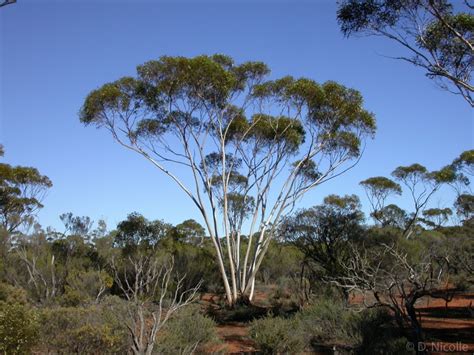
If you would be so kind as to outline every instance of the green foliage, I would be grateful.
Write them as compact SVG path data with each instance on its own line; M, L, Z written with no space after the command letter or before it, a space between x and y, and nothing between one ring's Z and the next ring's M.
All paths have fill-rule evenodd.
M470 223L466 223L462 226L450 227L446 227L442 229L443 234L445 237L442 244L437 245L440 254L444 254L449 255L451 270L450 280L453 282L454 286L462 290L466 290L473 289L474 281L474 260L472 256L474 255L474 224Z
M216 325L214 321L201 313L199 305L185 307L176 313L166 324L163 330L163 334L158 335L156 347L158 353L169 354L191 354L197 349L202 349L207 345L218 343L218 338L216 332Z
M99 126L105 125L104 110L119 110L123 111L129 109L132 102L135 99L139 84L134 78L126 77L115 82L106 84L99 89L92 91L87 97L84 105L81 110L80 115L81 122L88 124L95 124Z
M22 288L13 286L6 283L0 282L0 302L4 302L8 304L27 304L27 292Z
M416 163L413 164L408 166L402 166L398 167L392 172L392 176L399 180L416 179L423 179L428 178L428 171L425 167L420 164Z
M113 284L113 277L104 270L95 270L91 269L86 271L74 269L67 274L64 296L62 295L61 303L66 306L76 306L90 302L98 301L100 297L104 295L105 292L111 288Z
M266 284L271 284L278 283L278 281L293 277L299 273L303 259L303 255L300 250L293 245L280 243L280 244L270 245L268 252L268 258L262 262L261 271L261 275L262 281Z
M22 354L29 353L32 347L37 341L38 330L39 330L36 313L30 306L17 303L7 303L0 300L0 352L7 354Z
M317 349L321 347L330 348L339 347L357 354L406 354L406 339L400 336L399 331L393 326L393 317L385 310L381 309L365 310L359 313L349 308L336 297L329 298L321 297L290 318L283 318L270 316L252 322L250 332L251 337L257 344L263 353L293 353L302 352L310 347Z
M353 311L349 310L341 301L337 301L337 298L329 299L322 298L316 300L296 316L301 324L300 329L307 334L312 344L345 344L354 348L360 341L360 336L358 327L359 315Z
M288 319L270 316L265 318L256 320L251 323L250 331L249 332L251 337L255 342L261 352L265 354L286 353L296 353L303 352L308 343L297 319Z
M449 208L442 208L444 209L436 208L431 208L423 211L423 215L425 219L425 223L426 223L430 226L434 227L438 227L438 228L447 222L448 222L449 218L453 213L451 209Z
M193 287L202 280L203 282L202 291L215 291L219 292L221 289L220 281L221 281L215 262L215 256L213 252L212 246L208 243L199 246L188 243L177 241L168 238L160 244L161 251L168 255L172 255L174 259L174 270L177 275L187 275L183 281L183 289L188 289Z
M205 237L205 230L203 226L193 219L187 219L173 228L173 234L175 238L179 240L190 241L196 241Z
M287 219L283 225L281 233L299 249L304 255L306 260L314 263L324 270L324 274L333 277L341 273L341 264L349 255L349 243L358 241L364 233L362 225L363 215L359 208L361 204L355 196L346 196L342 197L331 195L324 200L324 204L300 211L293 217Z
M458 171L462 171L466 173L471 176L474 175L474 150L468 150L461 153L460 156L453 161L452 166Z
M323 201L325 205L338 211L342 213L348 213L354 211L360 210L361 206L360 200L357 195L349 195L341 196L332 194L325 197Z
M437 58L439 62L440 67L447 68L451 71L461 73L465 76L469 77L472 70L472 53L466 44L449 28L454 28L458 33L472 43L474 43L474 16L470 13L462 13L444 15L443 20L435 20L430 23L424 31L423 38L419 37L418 45L423 48L429 51L437 54Z
M52 184L48 177L41 175L37 169L32 167L12 166L8 164L0 163L0 224L9 232L14 232L23 224L33 222L33 213L44 206L40 203L46 190L52 186Z
M406 211L394 204L391 204L386 206L379 210L377 214L377 218L381 223L383 227L395 227L403 230L407 222L408 217Z
M40 339L43 347L52 352L81 353L91 354L100 353L110 353L125 352L128 347L128 335L126 326L117 319L108 314L113 311L104 306L96 305L87 308L81 307L72 307L46 308L41 311L39 320L40 326Z
M455 202L454 207L456 208L456 212L459 217L460 217L465 221L467 221L471 220L474 215L474 195L468 194L463 194L458 196Z
M126 220L120 222L117 226L117 234L115 235L114 242L116 246L122 248L127 252L134 252L139 247L147 249L155 247L159 240L167 236L171 229L171 225L158 220L150 222L144 217L138 213L135 212L128 215Z
M401 186L390 179L380 176L378 177L372 177L360 182L360 185L362 185L366 191L370 199L374 209L377 210L373 212L377 212L384 207L384 202L387 197L392 194L401 195L402 191Z
M445 0L434 1L428 0L343 0L338 5L337 17L343 34L347 36L362 34L376 35L385 37L402 46L410 54L398 58L426 70L426 76L436 81L441 88L462 95L470 105L474 105L471 95L473 90L471 82L472 66L474 58L472 48L474 41L474 17L471 12L472 7L467 0L463 5Z

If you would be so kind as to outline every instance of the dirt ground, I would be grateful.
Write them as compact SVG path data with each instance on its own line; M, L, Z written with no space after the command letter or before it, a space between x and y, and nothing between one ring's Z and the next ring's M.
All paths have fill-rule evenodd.
M427 345L433 349L433 354L474 353L474 293L457 293L451 301L447 304L441 299L433 299L427 298L423 300L417 305L417 309L421 318L422 327L426 333L428 339L433 341ZM444 349L448 351L435 351Z
M474 354L474 293L457 293L447 305L444 300L427 298L421 300L417 305L417 310L428 340L424 346L433 354ZM248 322L230 321L218 324L217 332L223 344L208 350L212 352L231 353L254 353L258 350L249 335L249 326ZM261 307L268 307L268 293L264 291L256 292L255 304ZM217 296L208 294L202 297L201 304L218 309Z

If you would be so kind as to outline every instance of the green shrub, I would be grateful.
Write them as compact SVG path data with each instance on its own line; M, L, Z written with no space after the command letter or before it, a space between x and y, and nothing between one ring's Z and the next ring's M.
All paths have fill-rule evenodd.
M356 346L360 341L360 333L358 325L359 319L358 314L346 307L340 300L320 299L313 303L298 314L297 317L307 335L311 340L312 343L319 344L343 344L352 347Z
M120 339L118 339L107 325L97 325L85 324L85 325L78 327L67 332L68 336L67 341L67 345L64 349L68 349L68 352L73 351L74 353L83 354L112 353L116 353L119 349L114 346L120 343Z
M28 353L37 340L38 328L37 316L34 310L27 306L17 303L12 303L0 302L0 353L9 354L23 354Z
M126 352L129 346L128 342L129 338L125 325L110 315L110 311L106 307L98 305L87 307L68 307L48 308L41 310L40 317L41 332L40 337L43 347L49 352L72 353L90 354L95 353L122 353Z
M270 303L273 313L279 315L283 315L294 310L298 309L302 301L297 291L299 286L293 279L289 278L280 278L275 289L272 292L270 296Z
M278 317L272 317L268 317L253 321L250 328L250 335L257 345L260 351L266 354L283 353L296 353L301 352L305 349L307 342L305 335L301 328L298 320L294 318L287 319Z
M160 353L167 354L190 354L197 348L209 343L217 343L218 339L215 328L216 325L214 321L200 313L200 307L197 305L192 305L183 308L172 317L166 324L162 334L158 334L156 350Z
M27 302L27 293L23 288L17 287L4 283L0 283L0 301L3 301L7 303L13 303L26 304Z

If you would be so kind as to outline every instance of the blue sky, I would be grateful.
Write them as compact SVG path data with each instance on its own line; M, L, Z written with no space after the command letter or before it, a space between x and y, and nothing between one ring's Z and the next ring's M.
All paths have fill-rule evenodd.
M273 77L287 75L311 77L319 82L334 80L362 91L367 108L377 115L378 130L375 140L368 142L363 158L353 170L311 192L301 206L317 205L328 193L357 193L368 207L358 182L370 176L387 175L397 166L418 162L432 169L443 167L464 150L473 148L474 132L472 111L462 99L439 89L417 69L386 57L400 54L400 48L386 40L370 37L345 39L340 32L336 20L336 6L333 0L307 1L169 1L56 1L18 0L18 3L0 9L0 141L6 148L5 161L12 164L34 166L52 179L54 185L44 202L45 207L38 215L42 225L60 227L59 214L70 211L78 215L87 215L94 219L104 218L111 228L131 211L138 211L150 219L159 218L175 224L198 215L191 203L170 181L142 158L117 146L106 131L83 127L78 120L78 112L87 93L102 84L125 75L133 75L137 65L164 55L193 55L221 53L234 57L236 61L261 60L270 66ZM433 205L450 206L451 193L445 189L433 201ZM392 200L409 209L408 200Z

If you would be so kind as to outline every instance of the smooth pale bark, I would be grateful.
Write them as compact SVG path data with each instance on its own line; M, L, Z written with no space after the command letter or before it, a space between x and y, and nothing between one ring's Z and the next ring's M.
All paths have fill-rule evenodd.
M241 66L222 64L222 58L218 59L203 56L193 59L169 58L142 65L137 79L124 78L91 93L86 100L80 119L85 123L107 128L121 145L141 155L172 180L196 206L203 220L216 253L216 261L229 305L253 298L256 275L284 216L292 211L306 192L348 170L358 162L362 138L375 133L375 121L371 113L363 109L363 98L358 92L333 82L320 85L310 79L285 77L278 81L264 81L269 71L263 63L248 62ZM242 198L246 215L239 221L232 220L234 205L230 199L233 194ZM243 235L249 237L246 249L241 251ZM200 67L205 69L203 76L195 77ZM342 164L352 160L356 161L343 169ZM233 80L221 87L221 79L226 83L230 76ZM249 230L243 220L251 221ZM237 175L241 185L232 179ZM182 176L184 170L188 171L186 178ZM321 117L314 113L321 109Z

